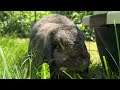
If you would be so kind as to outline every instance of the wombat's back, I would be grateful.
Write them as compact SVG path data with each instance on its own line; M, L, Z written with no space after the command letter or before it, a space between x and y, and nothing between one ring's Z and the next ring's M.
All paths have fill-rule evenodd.
M44 17L40 20L41 24L52 23L61 24L68 25L72 26L70 25L74 25L74 24L71 20L66 17L62 15L54 14L50 14L52 15L49 15L45 17Z
M76 25L71 21L71 20L66 17L62 15L56 14L51 14L42 18L41 19L41 20L36 23L33 27L32 30L35 29L39 28L40 27L45 24L49 23L62 24L72 26Z

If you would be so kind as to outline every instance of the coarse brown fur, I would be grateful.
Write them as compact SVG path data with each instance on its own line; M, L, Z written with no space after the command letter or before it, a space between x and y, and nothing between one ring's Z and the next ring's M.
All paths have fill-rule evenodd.
M51 62L50 67L52 69L52 67L57 68L63 67L67 68L71 70L78 70L82 72L88 68L90 63L90 57L85 44L85 39L83 34L81 30L70 20L66 17L62 15L54 14L52 14L44 17L39 21L35 24L31 30L29 47L28 52L28 53L33 55L34 56L33 61L36 65L40 65L44 62L47 61L48 63ZM54 70L51 70L52 72L50 73L53 73Z

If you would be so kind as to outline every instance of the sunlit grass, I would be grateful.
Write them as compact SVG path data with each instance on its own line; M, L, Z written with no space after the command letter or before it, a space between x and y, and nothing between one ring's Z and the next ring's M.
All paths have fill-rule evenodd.
M87 47L87 49L90 55L90 59L92 64L97 64L101 63L100 58L97 47L96 42L92 41L89 41L85 42L85 43Z
M30 40L26 39L14 38L10 37L0 37L0 52L1 50L0 55L0 78L5 78L3 79L7 78L11 79L9 78L14 78L18 79L19 78L23 78L23 72L21 72L20 65L22 61L23 56L27 50L28 41Z
M3 53L2 57L0 54L0 78L7 78L24 79L39 78L43 78L43 79L49 77L49 75L46 77L47 73L45 69L46 67L42 68L44 69L42 73L40 72L42 71L37 69L37 67L33 72L32 68L34 68L32 64L32 63L31 59L27 58L25 62L25 59L23 62L23 58L26 52L27 52L29 41L29 39L24 39L8 37L0 37L0 47ZM88 77L89 79L96 78L102 78L103 74L103 72L101 68L101 64L99 56L97 49L96 42L86 42L86 45L89 52L90 53L91 61ZM2 60L6 61L6 63L8 71L6 73L5 62L2 62L4 61ZM76 74L78 78L79 77L81 79L80 75ZM27 64L29 65L26 65L25 63L28 62ZM4 55L4 59L3 59L3 55Z

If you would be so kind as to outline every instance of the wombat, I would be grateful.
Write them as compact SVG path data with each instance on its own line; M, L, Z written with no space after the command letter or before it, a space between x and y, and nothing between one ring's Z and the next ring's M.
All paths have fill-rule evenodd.
M88 52L85 44L85 40L83 32L69 19L66 17L62 15L56 14L51 14L49 15L44 17L34 25L31 30L30 35L30 41L28 51L28 53L33 55L33 61L35 64L36 65L40 65L45 62L47 62L50 64L50 68L51 74L55 71L56 68L59 68L64 67L70 70L77 70L82 72L87 69L88 69L90 62L90 56Z

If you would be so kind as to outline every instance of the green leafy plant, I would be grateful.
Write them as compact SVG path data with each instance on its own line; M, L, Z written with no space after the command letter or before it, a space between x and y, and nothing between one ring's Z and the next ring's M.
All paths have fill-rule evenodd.
M41 79L50 79L50 72L49 65L47 63L43 63L42 65L41 74Z

